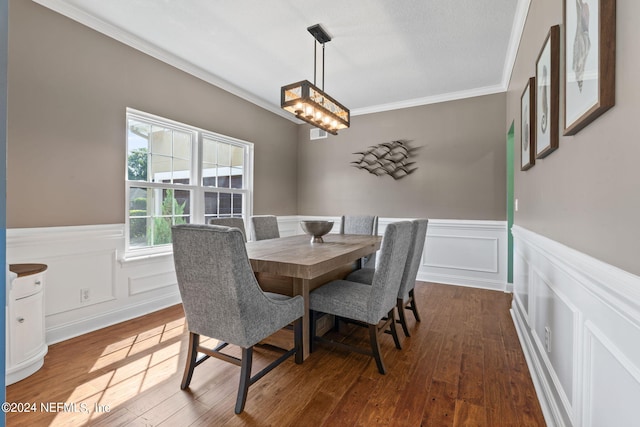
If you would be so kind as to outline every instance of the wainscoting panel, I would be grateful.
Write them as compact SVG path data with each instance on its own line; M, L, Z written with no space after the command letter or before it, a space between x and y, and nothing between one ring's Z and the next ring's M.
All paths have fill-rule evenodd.
M418 280L490 289L504 291L511 291L506 282L507 274L507 238L506 221L477 221L430 219L427 231L427 237L421 265L418 275Z
M579 313L563 294L559 293L552 285L534 272L533 277L533 295L531 318L533 327L534 341L538 347L538 351L544 358L546 363L554 367L552 374L554 384L562 400L567 407L572 407L574 372L573 363L575 327Z
M180 301L171 255L122 261L124 250L124 224L109 225L23 229L7 229L7 262L11 264L18 263L43 263L48 265L45 293L45 316L46 338L48 345L175 304ZM88 295L88 299L81 297L82 293Z
M116 299L116 273L115 269L117 252L114 248L100 251L72 253L56 257L42 258L41 262L48 265L47 276L47 287L45 291L45 298L46 316L52 316L84 306L99 304ZM81 298L83 291L88 291L89 299L85 301ZM73 271L74 275L67 275L69 271ZM63 283L65 286L56 286Z
M132 296L144 293L156 291L162 288L177 286L177 280L175 270L165 272L149 274L137 277L128 277L129 289L129 295Z
M429 250L428 255L428 261L424 265L434 268L472 271L494 273L498 273L498 238L490 238L470 236L442 235L430 234L429 241L430 246L440 248L437 251Z
M530 287L530 269L526 260L521 252L515 252L513 257L514 261L514 277L513 282L514 303L519 304L520 311L525 314L526 321L528 322Z
M518 226L514 226L514 300L512 306L512 314L548 425L553 426L632 426L637 422L637 404L640 400L640 278Z
M638 404L640 400L640 372L638 368L639 359L632 363L614 344L610 342L598 328L589 321L585 326L586 334L585 353L585 383L591 384L585 391L585 405L583 405L583 424L588 427L609 426L630 426L638 424ZM601 368L607 367L606 371Z

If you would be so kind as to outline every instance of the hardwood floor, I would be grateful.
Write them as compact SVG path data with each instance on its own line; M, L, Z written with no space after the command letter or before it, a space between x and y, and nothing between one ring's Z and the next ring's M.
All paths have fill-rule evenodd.
M509 311L512 296L501 292L417 282L416 297L422 322L416 323L409 312L407 318L412 336L403 340L403 350L395 350L391 336L384 336L381 345L388 374L380 375L372 358L363 355L335 350L322 346L300 366L291 359L251 386L244 413L237 415L233 413L240 368L212 358L196 368L189 391L180 391L180 385L188 340L181 306L177 306L50 346L43 368L35 374L7 388L7 402L36 403L35 413L6 413L7 426L222 426L545 426L544 420ZM277 353L258 347L254 353L254 372L267 364ZM362 328L344 328L349 334L345 339L367 345L367 331Z

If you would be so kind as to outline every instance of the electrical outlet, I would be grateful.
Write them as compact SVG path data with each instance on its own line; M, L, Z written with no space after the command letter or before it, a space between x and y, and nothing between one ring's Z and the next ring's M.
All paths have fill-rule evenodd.
M550 327L546 326L545 328L545 332L544 343L546 351L549 353L551 352L551 331Z
M90 299L90 290L87 288L82 288L80 291L80 301L81 303L88 302Z

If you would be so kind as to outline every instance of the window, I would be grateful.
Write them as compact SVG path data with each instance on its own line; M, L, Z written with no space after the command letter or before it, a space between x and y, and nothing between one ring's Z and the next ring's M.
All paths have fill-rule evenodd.
M170 251L172 225L187 223L208 223L209 219L219 217L242 217L247 221L252 203L253 144L144 113L127 109L127 130L126 191L127 203L126 226L126 251L129 255Z

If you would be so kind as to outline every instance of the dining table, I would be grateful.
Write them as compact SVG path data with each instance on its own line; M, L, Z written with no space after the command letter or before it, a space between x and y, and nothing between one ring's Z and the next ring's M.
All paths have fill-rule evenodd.
M291 296L301 295L304 301L303 328L303 359L308 358L310 346L310 326L309 295L312 290L333 280L342 279L357 267L360 259L379 250L382 240L382 236L343 234L328 234L323 237L323 242L312 243L309 235L296 235L264 240L247 242L246 247L251 266L262 289L268 292L274 292Z

